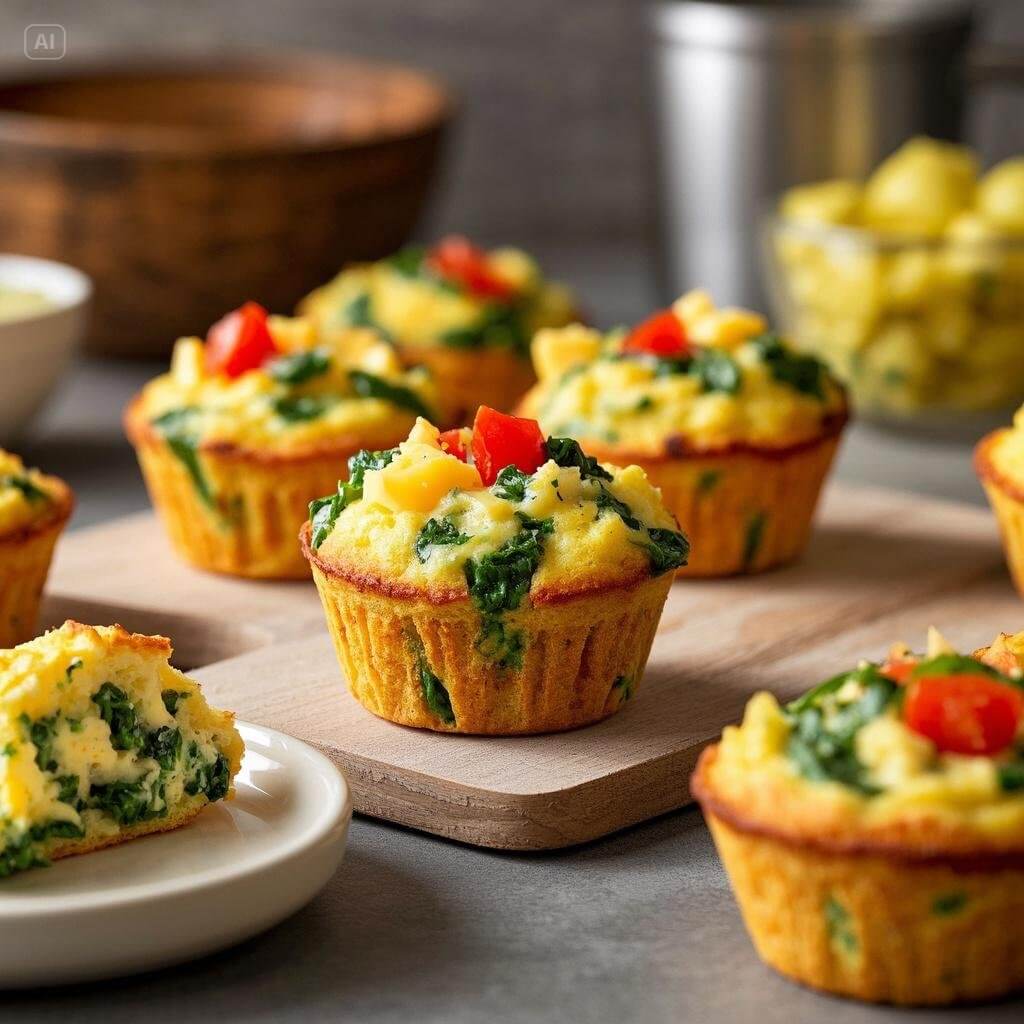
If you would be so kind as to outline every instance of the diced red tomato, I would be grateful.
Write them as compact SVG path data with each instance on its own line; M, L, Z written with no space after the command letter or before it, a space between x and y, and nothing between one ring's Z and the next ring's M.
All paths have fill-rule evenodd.
M1007 748L1014 741L1024 708L1024 693L1011 686L981 674L960 673L945 676L917 678L910 683L904 703L904 719L910 728L934 742L940 751L976 755L993 755Z
M687 338L684 326L671 310L663 310L653 315L635 327L626 338L623 344L623 351L644 353L661 356L680 356L690 354L692 350Z
M514 297L515 289L489 268L486 253L462 236L451 235L444 238L428 253L427 264L438 276L459 285L472 294L480 297L506 302Z
M442 449L466 463L468 454L466 446L463 439L463 428L456 428L441 432L439 440Z
M207 333L205 352L206 371L212 374L220 373L235 379L244 372L261 367L277 350L268 327L268 313L261 305L250 301L228 314L211 326Z
M881 674L899 684L904 685L908 682L913 671L918 663L917 659L911 658L904 658L894 659L890 658L880 667Z
M543 434L535 420L507 415L482 405L476 415L473 427L472 450L475 464L486 487L493 484L501 470L512 464L525 473L534 473L547 459Z

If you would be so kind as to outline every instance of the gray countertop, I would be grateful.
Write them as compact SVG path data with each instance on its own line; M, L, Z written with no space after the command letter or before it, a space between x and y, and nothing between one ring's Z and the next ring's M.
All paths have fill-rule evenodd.
M373 1022L404 1021L692 1021L761 1024L828 1019L834 1024L895 1018L904 1014L821 997L776 977L754 956L699 812L687 810L578 849L546 855L506 855L470 848L366 819L354 821L345 863L324 892L295 917L259 938L182 970L63 990L4 996L0 1019L15 1021L251 1020L294 1022L334 1018ZM22 447L29 459L67 477L79 494L78 527L147 505L132 455L119 433L119 412L126 398L154 368L81 361ZM971 473L968 443L926 443L858 425L851 433L838 468L842 477L972 500L982 500ZM1024 1001L978 1009L913 1014L914 1021L945 1019L1019 1022Z

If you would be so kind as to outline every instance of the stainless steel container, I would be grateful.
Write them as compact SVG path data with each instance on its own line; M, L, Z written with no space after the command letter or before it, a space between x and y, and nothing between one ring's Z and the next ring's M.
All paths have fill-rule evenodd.
M767 307L759 269L759 224L766 207L786 186L837 176L864 177L880 159L914 133L950 139L959 137L965 90L965 57L975 6L968 0L843 0L808 2L784 0L738 3L668 0L652 8L658 105L660 280L665 300L696 284L710 288L717 301Z

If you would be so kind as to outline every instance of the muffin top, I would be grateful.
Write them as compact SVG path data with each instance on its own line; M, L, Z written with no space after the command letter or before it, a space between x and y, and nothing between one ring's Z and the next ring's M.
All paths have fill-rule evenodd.
M985 445L985 459L989 468L1019 489L1024 487L1024 405L1015 414L1012 428L1001 430L989 435L990 439Z
M388 443L410 427L418 415L436 415L436 393L426 369L403 370L393 350L373 332L361 328L348 331L331 346L319 345L311 320L270 316L255 303L248 303L210 328L205 344L198 338L183 338L176 343L170 372L151 381L142 391L137 412L170 442L200 448L236 447L294 454L343 443L368 444Z
M576 314L572 295L565 287L546 281L532 258L517 249L480 250L463 238L452 235L430 249L411 247L377 263L352 266L304 299L299 310L315 320L322 335L329 338L335 330L369 326L386 339L402 347L444 346L461 350L488 347L505 348L526 357L530 338L539 327L566 325Z
M48 476L34 469L26 469L21 459L16 455L0 449L0 537L5 537L49 520L66 508L69 500L65 485L54 477Z
M544 438L535 421L512 417L481 406L473 426L441 433L424 419L418 420L407 440L391 451L361 453L350 460L350 480L339 485L338 494L311 504L310 549L320 568L372 589L444 603L469 596L482 612L497 614L518 609L527 597L531 604L553 603L575 595L633 583L685 565L689 545L641 468L604 466L583 454L577 443L569 438Z
M979 178L977 158L969 148L920 136L910 140L881 163L864 184L853 180L830 180L792 188L781 198L780 213L790 222L810 225L858 227L888 237L978 242L996 237L1019 237L1024 235L1024 156L1003 161Z
M547 431L572 434L581 440L641 457L657 457L746 446L781 448L820 437L827 423L845 412L843 389L816 358L794 353L759 314L740 309L716 309L707 293L694 290L632 330L603 334L578 325L538 332L531 350L540 382L523 401L523 412L537 417Z
M727 728L717 749L706 760L696 787L714 812L745 827L820 845L851 849L872 848L919 856L935 853L982 854L1024 850L1024 633L1000 635L993 644L969 657L956 653L934 629L923 657L898 644L881 664L865 662L830 679L783 707L768 693L757 693L748 703L742 725Z

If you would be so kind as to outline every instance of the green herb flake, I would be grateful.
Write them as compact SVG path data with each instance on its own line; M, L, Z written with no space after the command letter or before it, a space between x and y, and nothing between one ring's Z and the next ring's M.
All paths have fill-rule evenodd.
M432 411L414 391L404 386L391 383L383 378L361 370L349 370L349 380L354 390L359 397L383 400L429 420L433 418Z
M633 685L631 677L620 675L612 682L611 693L618 693L619 703L623 703L631 699L633 695Z
M320 395L301 395L299 396L285 396L274 399L272 406L274 413L279 417L289 423L306 422L320 417L338 402L334 396Z
M83 667L83 662L81 658L75 657L66 667L64 679L58 683L58 689L65 689L71 684L74 673Z
M521 502L525 500L526 489L531 479L531 475L523 472L513 465L509 465L500 471L492 487L492 492L499 498L513 502ZM552 484L557 487L557 480L553 480Z
M464 544L470 540L470 536L459 531L451 517L447 516L439 520L432 518L428 520L420 530L415 541L415 550L418 560L422 563L426 563L434 546L456 546Z
M424 261L426 256L426 249L421 246L407 246L386 259L386 264L402 276L408 278L416 278L422 273Z
M968 895L962 891L953 891L939 896L933 901L931 909L934 915L942 917L955 916L964 910L968 902Z
M765 363L775 380L788 386L799 392L824 400L823 382L825 377L825 368L823 362L812 356L793 352L777 334L770 332L750 339L750 343L755 347L761 359Z
M633 530L642 530L642 524L633 514L628 504L615 497L607 488L602 485L595 499L598 518L607 511L619 516L619 517L627 528Z
M17 749L17 745L9 740L0 751L0 756L10 758L16 755Z
M293 386L305 383L328 372L331 365L331 356L325 349L314 349L278 357L267 363L265 369L271 378L280 383Z
M740 368L728 353L714 348L702 348L693 358L686 372L698 378L703 393L716 392L735 394L740 390L742 379Z
M398 453L398 448L379 451L362 450L348 460L349 477L347 481L339 481L336 494L313 500L309 506L309 515L311 522L311 548L316 551L333 530L338 517L352 502L361 499L365 473L382 469L389 465Z
M837 900L830 895L826 900L823 909L828 936L832 946L845 956L855 956L859 950L859 944L854 930L851 916L848 910Z
M633 541L647 551L650 561L651 576L658 576L687 564L690 546L687 537L680 532L662 528L648 528L647 533L647 541Z
M91 698L98 708L101 719L108 724L111 736L111 746L116 750L141 750L146 743L146 735L135 709L126 692L110 682L105 682Z
M166 412L151 421L152 425L164 439L171 451L184 466L202 502L210 508L216 508L213 492L207 480L200 460L198 430L196 425L197 409L193 407L184 407Z
M744 571L749 570L752 566L758 554L762 543L767 517L764 512L758 512L753 515L748 522L744 539L742 558L742 566Z
M4 488L9 487L19 490L29 503L36 503L50 500L49 494L36 485L24 474L10 474L0 478L0 487Z
M166 689L161 692L161 699L167 712L172 716L176 715L180 702L189 697L189 692L185 691L178 691L171 689Z
M1000 764L997 769L997 776L1000 787L1003 792L1018 792L1024 790L1024 761L1017 761Z
M555 462L561 468L578 468L582 480L593 479L609 481L613 479L612 474L602 467L596 459L585 454L577 441L568 437L549 437L545 444L546 453L549 459Z
M418 663L420 684L425 703L430 711L443 723L447 725L455 725L456 717L453 710L448 692L440 678L428 667L425 654L421 652L419 656Z
M529 352L529 334L523 322L521 311L515 306L509 305L489 304L475 323L465 327L448 330L440 336L440 341L447 346L460 349L477 349L485 347L507 348L527 359Z
M696 487L697 495L703 497L713 492L720 482L722 477L721 471L717 470L703 470L697 480Z

